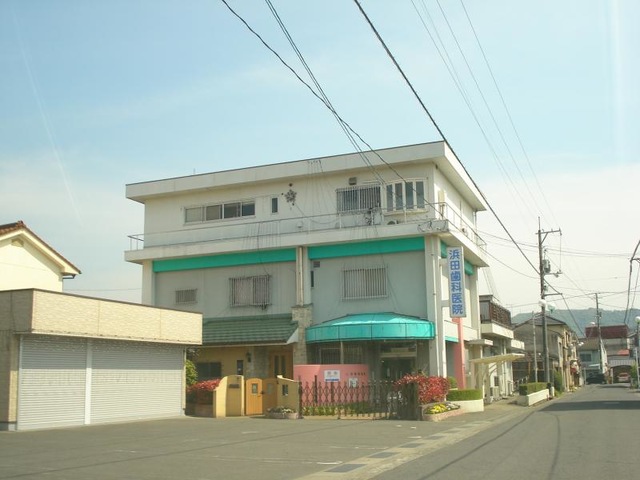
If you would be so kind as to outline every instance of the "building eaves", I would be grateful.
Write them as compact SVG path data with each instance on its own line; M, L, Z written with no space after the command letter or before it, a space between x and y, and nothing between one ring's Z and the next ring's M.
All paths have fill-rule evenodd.
M29 237L39 243L45 253L51 257L56 259L58 264L63 267L63 274L68 275L76 275L81 273L81 270L72 263L31 230L26 225L21 219L19 221L2 225L0 225L0 238L22 234L27 238Z

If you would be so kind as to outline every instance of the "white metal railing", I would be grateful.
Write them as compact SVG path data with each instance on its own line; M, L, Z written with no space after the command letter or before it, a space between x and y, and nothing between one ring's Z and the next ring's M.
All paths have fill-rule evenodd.
M449 230L454 229L467 237L472 242L482 248L485 244L472 226L448 204L433 204L424 210L403 210L385 211L379 208L362 211L309 216L254 222L240 221L236 223L228 221L190 225L184 229L155 233L128 235L130 251L140 250L146 247L191 244L195 243L262 238L268 246L274 244L280 236L304 232L308 233L343 229L391 227L395 225L412 224L418 225L434 220L447 220Z

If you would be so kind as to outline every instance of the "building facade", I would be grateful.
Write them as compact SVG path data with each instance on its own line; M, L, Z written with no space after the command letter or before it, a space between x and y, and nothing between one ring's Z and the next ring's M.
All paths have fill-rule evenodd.
M455 376L462 387L470 380L470 359L483 356L477 271L487 265L483 242L476 232L476 214L486 209L479 190L445 142L422 144L130 184L126 187L126 197L144 205L144 234L132 236L125 260L142 265L143 303L168 308L178 308L203 313L203 346L194 358L202 378L239 374L258 377L292 376L294 364L367 364L371 379L393 379L410 372Z
M487 393L494 399L512 395L515 390L515 386L512 362L523 358L525 349L524 342L515 338L510 311L500 305L492 295L480 295L480 304L481 330L483 349L483 359L494 360L485 366L485 374L482 379Z
M580 385L580 364L578 354L579 343L577 335L565 322L546 314L547 328L547 344L549 357L550 381L554 384L554 374L560 374L563 389L572 389ZM514 377L520 381L535 382L545 382L544 363L543 317L539 314L535 314L532 318L514 327L515 336L525 344L526 356L522 359L514 363Z

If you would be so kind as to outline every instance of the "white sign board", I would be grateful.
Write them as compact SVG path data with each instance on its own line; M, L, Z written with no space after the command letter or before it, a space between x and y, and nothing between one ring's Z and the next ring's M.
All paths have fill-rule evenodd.
M447 247L447 259L449 274L449 300L450 316L453 318L466 317L465 285L464 280L464 263L463 248L461 247Z

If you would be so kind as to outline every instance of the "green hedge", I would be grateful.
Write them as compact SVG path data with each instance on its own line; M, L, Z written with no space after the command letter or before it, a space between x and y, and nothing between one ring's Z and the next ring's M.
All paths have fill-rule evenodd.
M462 389L460 390L450 390L447 394L447 401L451 401L453 402L457 401L478 400L482 399L482 390L478 389Z
M547 384L543 382L531 383L523 384L519 386L519 395L527 395L543 390L547 389Z

